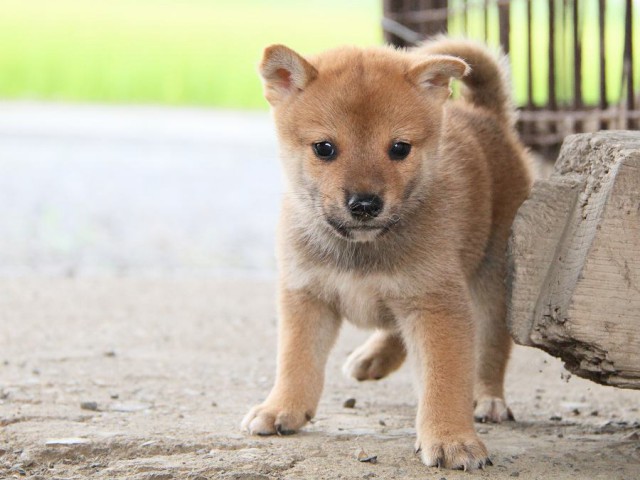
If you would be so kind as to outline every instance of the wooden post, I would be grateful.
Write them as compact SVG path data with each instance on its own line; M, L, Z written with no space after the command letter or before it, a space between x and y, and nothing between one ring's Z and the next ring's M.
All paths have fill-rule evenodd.
M538 347L562 359L569 370L576 374L604 384L628 388L640 388L640 132L612 131L568 136L564 143L553 173L549 179L536 181L529 198L521 207L514 222L509 248L510 267L508 324L516 343Z

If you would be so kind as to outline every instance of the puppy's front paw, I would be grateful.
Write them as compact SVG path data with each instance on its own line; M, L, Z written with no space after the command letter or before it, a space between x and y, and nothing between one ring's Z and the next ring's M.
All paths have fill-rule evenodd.
M260 405L254 406L244 418L241 424L241 429L246 432L252 435L287 435L295 433L299 429L313 417L313 412L289 407L278 406L267 401Z
M485 396L478 399L474 410L474 419L479 422L484 423L500 423L504 421L514 421L515 419L511 411L502 398Z
M445 439L432 438L427 441L419 438L416 444L416 451L420 452L422 460L427 466L442 468L448 468L469 471L478 468L482 469L493 464L488 457L488 453L485 446L479 439L473 431L468 434L455 435Z

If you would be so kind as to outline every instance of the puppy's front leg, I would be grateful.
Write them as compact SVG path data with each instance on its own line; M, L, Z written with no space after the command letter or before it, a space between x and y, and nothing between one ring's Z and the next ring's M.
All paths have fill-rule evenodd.
M293 291L281 288L280 295L279 347L275 385L265 401L251 410L242 421L242 429L252 434L262 435L294 433L314 416L322 391L324 380L324 370L328 355L335 341L340 325L340 319L336 312L326 303L304 291Z
M408 310L405 317L401 322L402 332L410 353L416 363L420 396L417 418L417 435L416 450L420 451L425 465L468 470L484 467L489 461L486 448L476 434L473 423L474 339L474 332L469 301L462 288L460 293L450 290L446 293L430 296L427 301Z

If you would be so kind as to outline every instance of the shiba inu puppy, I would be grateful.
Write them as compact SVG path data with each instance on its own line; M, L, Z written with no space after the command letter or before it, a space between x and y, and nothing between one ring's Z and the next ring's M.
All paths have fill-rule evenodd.
M525 151L516 136L506 76L499 62L484 46L469 41L440 38L411 50L342 48L306 58L279 44L266 48L260 71L277 127L286 182L278 237L279 285L279 352L275 385L264 403L253 408L242 421L243 430L260 435L294 433L314 416L323 388L325 363L343 319L377 331L348 358L344 371L359 380L380 379L398 368L407 355L415 362L419 394L416 447L426 465L466 469L481 468L490 463L487 451L475 432L472 418L496 423L513 418L504 400L503 380L512 342L505 326L505 250L514 214L528 194L532 180ZM451 79L463 80L462 100L449 101Z

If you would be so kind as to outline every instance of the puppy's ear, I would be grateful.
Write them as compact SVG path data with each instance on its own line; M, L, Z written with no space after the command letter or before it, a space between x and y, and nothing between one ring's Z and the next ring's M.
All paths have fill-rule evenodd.
M304 89L318 74L317 70L306 60L301 56L287 47L282 45L272 45L265 49L262 60L259 66L259 71L263 80L265 97L271 105L274 105L291 95Z
M463 60L457 57L446 55L433 55L418 63L410 69L408 74L411 82L418 86L427 90L436 96L440 97L444 100L451 95L450 82L451 78L459 79L468 74L471 70L468 64Z

